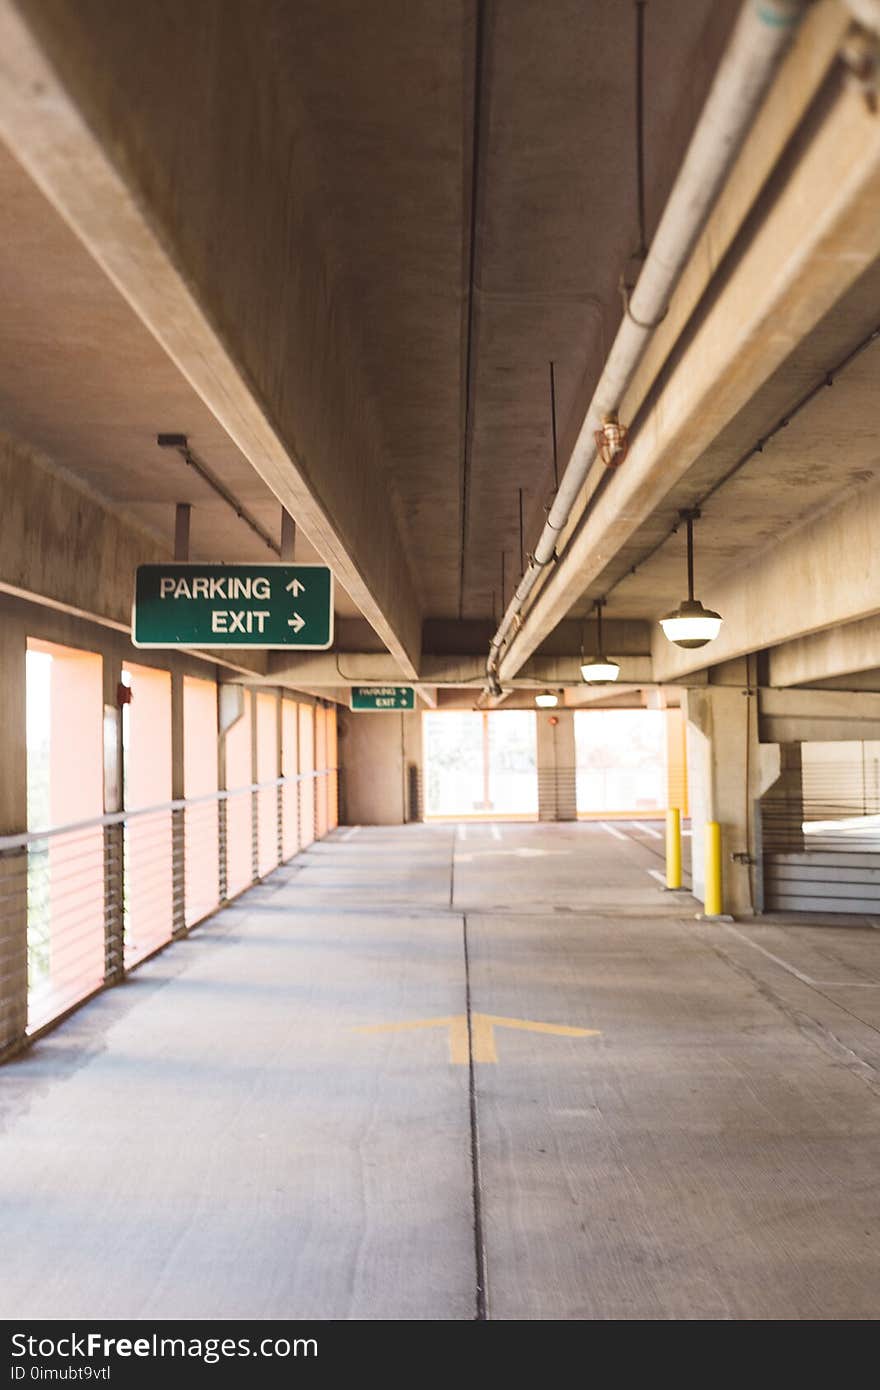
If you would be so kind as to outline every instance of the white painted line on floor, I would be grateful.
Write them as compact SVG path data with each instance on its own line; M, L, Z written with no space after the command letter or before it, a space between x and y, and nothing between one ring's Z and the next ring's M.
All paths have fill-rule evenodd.
M661 883L665 888L666 881L664 873L656 869L652 868L645 871Z
M727 930L748 946L757 951L806 984L812 985L816 983L812 978L800 971L790 963L777 956L751 940L743 933L732 926L728 926Z
M459 838L463 841L467 841L467 826L462 824L457 827L457 831Z
M498 826L493 824L491 827L491 832L492 836L496 841L500 841L502 839L500 830Z
M751 940L743 933L732 926L727 926L728 930L746 944L762 954L803 982L811 986L831 988L856 987L880 988L880 982L841 982L818 980L800 971L790 963L777 956Z
M639 825L642 830L647 834L655 838L659 839L663 838L661 832L649 824L640 822Z
M340 837L343 840L348 840L358 833L359 833L362 827L358 825L351 828Z
M621 840L627 840L630 838L615 827L607 823L602 823L602 828L615 837Z
M682 829L681 832L682 837L692 837L692 829Z

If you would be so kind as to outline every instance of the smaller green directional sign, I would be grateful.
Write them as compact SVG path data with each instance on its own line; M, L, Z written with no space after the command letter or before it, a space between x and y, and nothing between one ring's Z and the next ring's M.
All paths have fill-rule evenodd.
M372 686L352 686L350 692L350 707L353 711L376 712L412 711L415 706L415 692L411 686L392 685L382 686Z
M333 641L333 583L331 570L324 565L296 564L211 564L171 562L143 565L137 568L132 628L135 647L248 647L253 649L296 648L302 650L325 650Z

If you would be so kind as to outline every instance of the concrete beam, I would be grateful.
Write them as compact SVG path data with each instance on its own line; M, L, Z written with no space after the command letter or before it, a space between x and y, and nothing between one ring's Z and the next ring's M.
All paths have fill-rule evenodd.
M574 537L551 572L500 666L502 681L516 673L547 632L555 626L698 461L710 444L880 253L880 124L859 92L841 82L824 117L713 300L680 353L675 368L634 437L627 460L595 496Z
M686 267L661 325L653 336L628 391L620 418L633 420L725 258L747 216L833 65L838 62L841 45L853 20L844 0L814 0L799 26L796 35Z
M411 683L391 656L371 653L305 653L295 656L282 652L269 653L268 670L260 679L265 683L305 688L309 686L338 686L345 684ZM416 689L420 694L424 687L465 686L481 689L485 684L485 663L472 656L446 656L424 655L420 664ZM510 684L512 688L533 688L545 685L576 686L585 689L580 674L580 655L564 657L534 657ZM618 658L623 682L641 685L651 684L653 680L651 657L647 655L623 655Z
M606 689L610 687L590 687L584 684L580 674L581 658L577 657L559 658L533 657L522 669L514 684L553 684L573 686L578 692L594 689ZM643 686L654 683L652 659L647 655L619 655L615 657L620 667L620 674L614 687L619 688L623 685Z
M390 654L318 652L291 656L283 652L269 653L269 667L266 679L269 683L298 687L340 687L345 685L411 683L411 679ZM482 685L485 681L485 668L478 658L471 656L424 656L420 662L417 686Z
M165 27L147 10L122 9L108 0L68 7L46 0L0 1L0 134L55 207L59 210L336 575L407 674L416 675L422 616L381 464L381 436L333 292L318 240L302 231L302 198L291 200L287 186L297 136L278 115L262 123L259 102L243 115L240 102L212 100L216 71L196 59L205 49L200 6L176 12L176 50L194 55L186 74L190 98L213 112L212 122L182 121L169 97ZM230 10L216 12L213 39L235 71L237 19ZM267 172L260 181L252 178L255 148Z
M347 709L350 703L350 693L348 687L317 687L309 688L300 686L283 687L282 691L289 689L298 696L306 695L315 703L322 701L330 701Z
M578 698L580 692L572 690L563 690L560 695L560 703L553 709L544 712L550 716L565 714L569 715L577 709L645 709L645 698L642 688L628 685L621 687L614 685L601 692L590 692L593 698L582 700ZM503 697L496 700L484 697L479 704L479 709L536 710L534 688L515 687L506 690ZM450 692L449 699L444 701L444 706L451 708L474 708L473 696L468 700L462 691L455 700L456 692Z
M774 687L802 685L880 668L880 617L872 617L785 643L768 652L768 684Z
M858 672L852 672L847 675L832 677L825 680L809 681L809 688L824 689L832 689L842 691L867 691L880 692L880 668Z
M880 693L801 690L779 690L761 689L759 693L759 729L761 743L786 743L812 741L880 740Z
M597 625L594 617L580 619L571 618L561 622L535 651L536 657L571 656L582 651L588 656L598 650ZM642 619L605 618L603 622L603 642L605 653L618 661L623 656L647 656L651 649L652 623Z
M496 626L491 620L427 619L423 628L422 651L428 654L482 657L484 664L488 646ZM587 653L596 650L597 624L594 616L568 618L556 627L534 653L539 656L569 656L583 649ZM641 619L606 618L603 622L603 636L606 653L616 658L622 654L643 655L650 651L650 623ZM337 626L337 647L342 650L367 651L374 648L350 620L341 620Z
M609 685L572 687L563 690L562 703L567 708L578 708L605 703L609 700L618 700L624 697L635 706L641 706L645 703L641 686L628 683L622 685L619 681Z
M713 588L713 604L725 619L720 634L709 647L686 651L667 641L659 629L654 639L654 667L658 681L680 680L689 672L750 652L774 647L800 637L857 622L880 613L880 483L874 483L854 493L833 510L803 526ZM783 670L787 659L789 675L807 670L807 664L794 655L782 658ZM824 650L832 651L836 644L829 634L816 646L813 663ZM771 684L790 684L771 678Z

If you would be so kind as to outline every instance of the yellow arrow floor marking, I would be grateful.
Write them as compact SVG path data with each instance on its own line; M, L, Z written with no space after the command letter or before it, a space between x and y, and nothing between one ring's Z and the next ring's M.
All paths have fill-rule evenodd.
M493 1030L498 1027L569 1037L581 1037L600 1036L600 1030L596 1030L476 1013L471 1014L471 1038L474 1062L496 1063L498 1059ZM449 1031L450 1062L455 1065L469 1065L468 1016L462 1015L367 1026L357 1030L366 1033L393 1032L446 1027Z

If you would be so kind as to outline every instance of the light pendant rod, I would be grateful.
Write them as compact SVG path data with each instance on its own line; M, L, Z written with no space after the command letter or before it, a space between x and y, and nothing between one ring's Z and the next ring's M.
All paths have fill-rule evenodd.
M698 507L680 511L679 515L686 525L687 574L688 582L688 601L693 602L695 589L694 574L694 541L693 534L694 522L701 518L701 513Z

